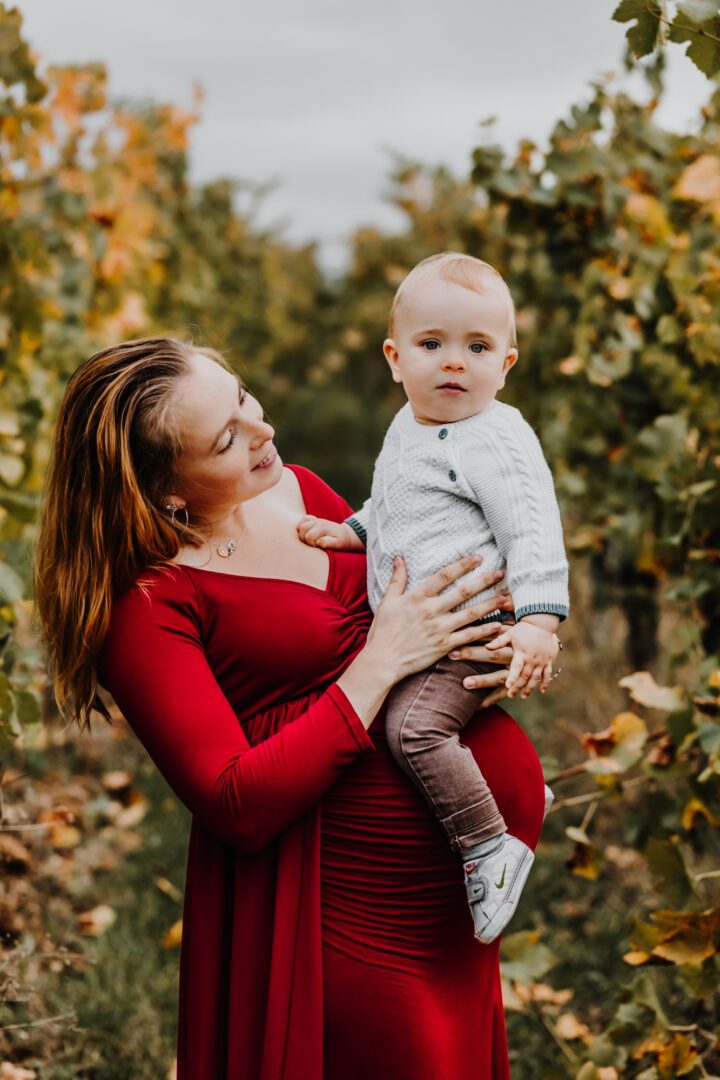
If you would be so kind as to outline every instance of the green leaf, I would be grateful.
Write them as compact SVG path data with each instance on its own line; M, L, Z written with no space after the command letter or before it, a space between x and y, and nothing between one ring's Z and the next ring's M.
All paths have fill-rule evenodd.
M628 43L637 59L648 55L663 43L663 26L662 17L665 13L658 0L622 0L612 14L613 20L622 23L635 21L635 25L630 27L626 33Z
M539 941L538 931L523 931L504 936L500 944L501 970L504 976L529 985L541 977L558 962L549 948Z
M711 722L703 725L698 734L698 740L703 750L707 753L711 753L720 747L720 725Z
M646 851L648 865L653 882L653 889L675 907L683 908L690 898L697 896L694 886L689 876L680 844L675 840L662 840L654 837L649 840Z
M668 40L677 43L690 42L685 54L706 77L712 77L720 71L720 18L714 17L709 24L699 27L688 23L685 15L677 14L668 32Z
M0 560L0 605L13 603L21 598L23 594L23 586L19 577L13 569L9 566L7 562Z

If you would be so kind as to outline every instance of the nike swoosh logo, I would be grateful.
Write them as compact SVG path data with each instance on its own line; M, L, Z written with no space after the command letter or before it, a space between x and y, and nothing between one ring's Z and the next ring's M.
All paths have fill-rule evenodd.
M506 868L506 863L503 868L502 876L499 882L495 882L495 886L499 889L503 887L505 878Z

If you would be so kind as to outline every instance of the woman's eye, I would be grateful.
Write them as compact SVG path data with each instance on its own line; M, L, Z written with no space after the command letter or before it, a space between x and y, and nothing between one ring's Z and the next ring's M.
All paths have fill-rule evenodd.
M483 343L477 342L473 342L470 347L471 351L480 354L487 351L487 346Z
M233 444L235 440L236 436L234 431L231 431L229 439L225 446L221 448L218 452L219 454L223 454L229 450Z
M434 340L429 340L421 343L421 346L428 351L433 351L440 347L438 342Z

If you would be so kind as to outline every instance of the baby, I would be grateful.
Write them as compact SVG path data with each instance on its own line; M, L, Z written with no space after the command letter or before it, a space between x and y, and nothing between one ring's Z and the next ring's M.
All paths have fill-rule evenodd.
M369 601L374 612L390 582L395 555L403 555L411 588L446 564L468 553L482 554L482 564L473 574L505 570L515 615L488 646L491 650L512 644L513 656L506 683L509 697L548 687L559 645L554 631L568 613L568 570L552 479L535 434L517 409L494 400L517 356L513 302L503 278L488 264L467 255L443 253L421 261L403 281L394 299L384 353L395 381L403 384L408 401L391 423L375 466L371 495L360 511L341 524L306 515L297 526L303 542L325 548L367 551ZM465 881L476 937L485 944L494 940L512 918L534 857L530 848L506 831L505 821L470 751L457 738L477 708L477 695L468 690L476 673L497 670L490 665L444 658L429 669L400 682L389 697L385 732L396 760L423 794L464 863ZM497 621L509 603L498 596L498 610L481 621ZM491 588L467 604L493 594Z

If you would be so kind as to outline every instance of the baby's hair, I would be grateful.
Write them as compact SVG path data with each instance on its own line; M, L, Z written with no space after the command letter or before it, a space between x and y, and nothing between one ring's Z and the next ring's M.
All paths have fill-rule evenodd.
M443 252L431 256L423 260L414 267L404 279L396 292L390 312L388 334L390 338L394 338L395 322L402 299L409 287L420 279L432 273L443 280L452 282L475 292L482 292L489 276L492 277L502 288L507 300L510 323L510 347L515 349L517 345L514 304L508 286L500 274L491 264L469 255L455 252Z

